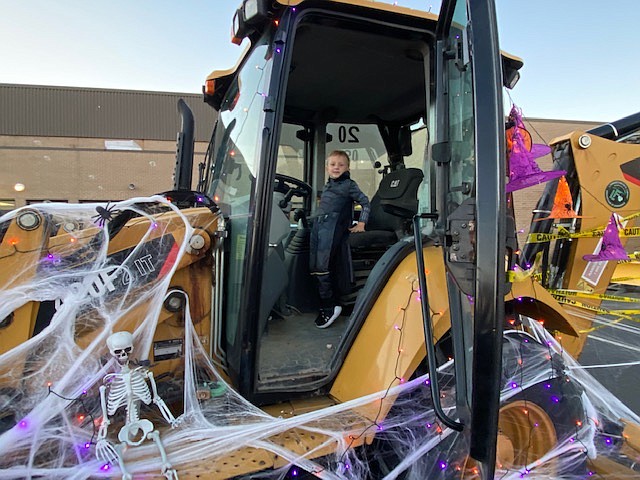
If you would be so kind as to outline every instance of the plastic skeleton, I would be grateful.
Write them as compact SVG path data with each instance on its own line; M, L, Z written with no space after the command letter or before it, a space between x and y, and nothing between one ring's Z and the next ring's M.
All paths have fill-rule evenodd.
M129 368L129 359L133 349L133 336L128 332L116 332L107 339L107 345L111 354L116 358L121 367L121 372L106 375L100 388L100 394L102 410L102 419L97 436L96 451L97 458L106 463L113 463L117 458L124 480L130 480L133 476L126 470L123 455L127 448L139 445L148 439L154 441L158 448L162 459L162 474L168 479L178 479L177 473L169 462L159 433L149 419L140 419L139 402L148 405L152 402L157 406L165 420L173 427L177 426L177 421L157 391L157 387L152 372L143 367ZM113 416L118 409L124 406L126 410L126 418L125 423L118 433L119 445L114 446L106 438L110 422L109 417ZM147 382L151 385L151 391Z

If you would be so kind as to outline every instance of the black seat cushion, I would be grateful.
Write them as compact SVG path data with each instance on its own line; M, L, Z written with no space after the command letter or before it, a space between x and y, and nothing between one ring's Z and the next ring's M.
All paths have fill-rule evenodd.
M357 233L353 233L349 235L349 244L353 250L354 249L374 248L387 247L395 243L399 239L394 231L376 230L372 231L368 231Z

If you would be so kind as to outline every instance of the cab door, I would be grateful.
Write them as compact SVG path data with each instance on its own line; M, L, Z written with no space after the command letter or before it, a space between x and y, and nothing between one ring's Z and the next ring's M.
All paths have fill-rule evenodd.
M506 226L504 131L502 100L502 76L494 0L452 0L443 2L437 31L439 80L436 101L437 123L437 140L434 146L434 158L442 167L440 171L439 212L453 212L439 221L451 239L445 254L451 281L452 312L458 310L459 315L452 315L452 330L457 368L457 390L459 411L469 408L468 418L460 417L470 438L470 455L480 463L484 478L494 478L501 373L502 329L504 318ZM470 317L464 314L464 296L474 299ZM468 255L460 255L460 250L467 251Z

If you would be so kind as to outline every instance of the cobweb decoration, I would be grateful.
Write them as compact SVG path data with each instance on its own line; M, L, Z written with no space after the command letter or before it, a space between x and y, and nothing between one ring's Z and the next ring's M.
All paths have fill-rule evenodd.
M628 255L621 243L618 230L622 228L620 217L616 214L612 213L609 221L605 229L601 240L599 253L595 254L584 255L583 259L591 262L604 261L628 260Z
M47 237L38 244L24 245L19 238L3 243L5 259L18 252L30 255L31 264L16 263L12 279L0 289L0 320L32 302L50 303L54 311L49 323L31 337L2 351L0 365L0 479L33 478L66 479L120 478L119 467L95 459L95 434L101 418L99 391L104 376L116 367L104 343L110 334L124 327L134 335L135 352L149 352L174 272L185 254L191 226L184 215L160 196L119 202L113 208L131 220L123 227L116 217L101 227L95 225L95 205L47 204L29 206L45 214L53 226L75 225L73 240L52 248ZM181 478L257 478L270 480L304 478L305 471L320 479L442 479L479 478L479 472L468 457L468 432L456 433L440 423L433 410L428 375L417 372L412 379L394 381L387 389L350 401L291 416L269 414L241 397L219 372L202 343L199 324L186 309L183 328L184 347L172 370L157 380L159 392L179 421L173 429L150 409L141 408L159 431L169 459ZM537 322L523 317L522 324L504 333L500 432L520 432L527 440L524 448L498 458L496 478L585 478L594 472L594 462L601 457L632 467L623 433L625 421L640 423L640 418L621 403L562 350L562 346ZM127 468L135 478L159 478L158 451L151 441L125 451ZM456 403L453 361L447 361L438 368L443 410L455 419ZM140 228L141 243L115 257L106 255L116 228ZM528 444L538 438L536 423L551 421L557 434L543 455ZM167 240L173 225L165 219L172 214L188 233L175 244ZM0 218L0 232L8 232L7 224L26 209L18 209ZM158 275L142 275L132 263L145 257L145 269ZM305 439L315 438L315 446L304 449ZM145 255L150 241L154 247L152 259ZM114 418L112 438L122 418ZM149 360L141 353L137 361L142 365ZM406 318L421 325L422 318ZM293 447L284 439L294 437Z
M530 135L526 130L523 123L521 111L517 106L513 105L509 117L509 122L512 126L508 129L507 133L509 177L509 181L506 186L506 192L508 193L529 187L538 184L543 183L566 174L566 172L561 170L555 171L542 171L534 160L550 153L551 149L547 145L539 144L531 144L530 139Z

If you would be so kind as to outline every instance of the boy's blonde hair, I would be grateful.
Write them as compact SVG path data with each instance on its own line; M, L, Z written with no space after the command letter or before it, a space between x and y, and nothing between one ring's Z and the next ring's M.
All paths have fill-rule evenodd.
M347 152L343 150L333 150L327 157L327 159L325 163L328 163L329 158L334 156L338 156L342 157L346 159L347 165L347 167L350 167L350 158Z

